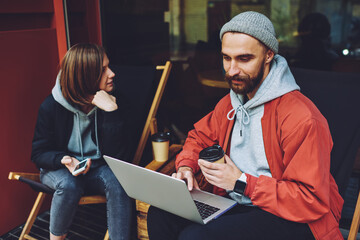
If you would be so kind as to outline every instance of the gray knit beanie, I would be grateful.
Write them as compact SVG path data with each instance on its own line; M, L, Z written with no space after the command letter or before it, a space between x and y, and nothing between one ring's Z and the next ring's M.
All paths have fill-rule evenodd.
M227 32L235 32L244 33L253 37L260 41L268 47L276 54L278 53L278 42L276 38L275 33L274 27L271 21L264 15L260 13L251 11L247 11L239 14L233 18L223 26L220 32L220 39L222 40L223 35Z

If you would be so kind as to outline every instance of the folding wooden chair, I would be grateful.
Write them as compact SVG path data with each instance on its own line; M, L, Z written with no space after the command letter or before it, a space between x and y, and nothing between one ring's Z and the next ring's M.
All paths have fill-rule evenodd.
M171 70L172 65L170 61L167 61L165 65L156 66L156 70L163 70L150 108L143 131L138 144L133 161L134 164L139 164L148 138L151 131L153 133L157 131L156 121L155 117ZM38 214L44 200L46 194L53 194L54 190L44 185L40 181L40 174L38 173L10 172L8 176L9 180L18 180L26 183L32 187L35 191L39 192L34 204L25 224L19 239L27 239L34 240L37 239L29 235L34 222ZM79 204L80 205L103 203L106 203L106 199L105 196L96 195L94 196L84 196L80 199ZM105 240L109 239L108 231L107 231L104 238ZM130 67L133 69L128 73L133 75L133 71L137 67Z
M26 239L33 240L37 238L35 238L29 235L32 227L44 200L47 194L53 194L54 190L40 183L40 177L39 173L34 173L14 172L10 172L8 178L11 180L18 180L26 183L30 185L34 190L39 192L25 224L21 233L19 239ZM79 201L79 205L93 204L102 203L106 203L106 199L105 196L97 195L92 196L86 196L82 197ZM108 230L105 235L104 240L109 239Z

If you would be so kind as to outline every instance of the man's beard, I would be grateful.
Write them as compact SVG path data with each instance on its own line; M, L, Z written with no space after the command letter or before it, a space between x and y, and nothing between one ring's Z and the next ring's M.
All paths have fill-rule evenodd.
M226 72L225 79L229 84L230 88L237 94L241 94L244 95L252 92L260 83L263 77L264 73L264 63L262 63L257 75L255 77L251 78L248 76L250 75L242 76L237 75L233 76L229 76ZM238 81L242 81L244 86L241 88L235 84L232 83L232 80Z

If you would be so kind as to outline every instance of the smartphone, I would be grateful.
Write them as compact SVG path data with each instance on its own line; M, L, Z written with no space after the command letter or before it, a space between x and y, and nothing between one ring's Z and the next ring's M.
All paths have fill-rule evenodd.
M82 172L86 169L87 165L87 163L89 159L85 159L85 160L79 162L76 166L73 172L72 171L72 175L76 176L77 174Z

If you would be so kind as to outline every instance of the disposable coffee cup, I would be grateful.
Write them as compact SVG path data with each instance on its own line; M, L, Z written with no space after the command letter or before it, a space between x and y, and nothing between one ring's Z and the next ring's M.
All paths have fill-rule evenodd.
M215 144L215 145L208 147L202 150L199 154L199 159L201 159L214 163L225 163L224 158L225 153L224 152L220 145Z
M155 134L154 134L151 136L153 152L154 154L154 159L159 162L164 162L168 160L169 147L170 137L170 133L168 132L159 132Z

